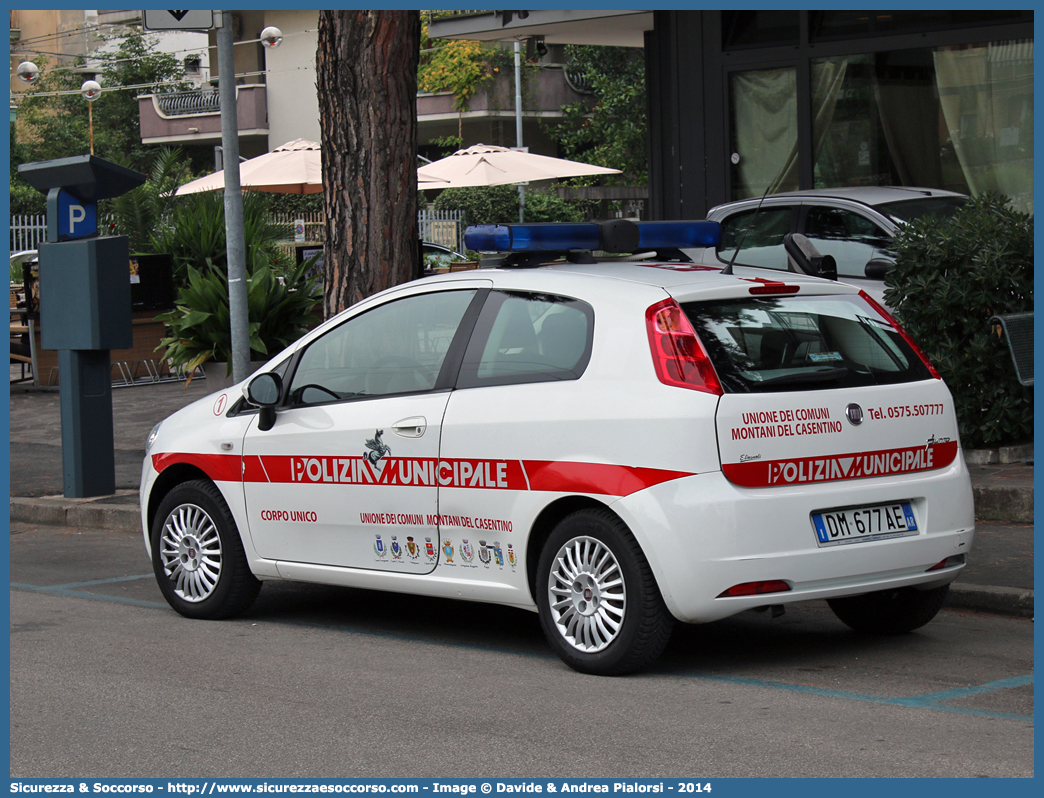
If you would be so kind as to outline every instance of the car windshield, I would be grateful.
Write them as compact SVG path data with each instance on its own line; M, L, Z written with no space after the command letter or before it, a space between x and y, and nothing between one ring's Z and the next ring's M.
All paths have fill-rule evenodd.
M692 302L681 304L709 355L726 393L748 393L824 389L901 383L929 379L931 374L894 327L859 296L796 297L784 296L720 301Z
M875 206L875 209L893 219L897 224L908 223L927 216L932 215L944 220L949 218L968 202L968 198L960 196L940 196L938 197L922 197L891 202Z

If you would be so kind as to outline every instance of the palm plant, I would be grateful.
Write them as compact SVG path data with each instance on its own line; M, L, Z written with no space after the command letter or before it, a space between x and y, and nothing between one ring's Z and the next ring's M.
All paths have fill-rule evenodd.
M170 215L176 201L175 191L189 176L189 166L181 149L164 147L157 152L152 163L147 182L132 191L113 199L110 206L115 224L115 234L128 236L130 253L153 252L164 252L164 250L154 248L152 239L154 232Z

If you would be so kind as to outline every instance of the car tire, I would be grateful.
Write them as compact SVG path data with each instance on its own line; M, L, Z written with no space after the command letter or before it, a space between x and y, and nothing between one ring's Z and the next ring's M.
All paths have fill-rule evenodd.
M220 491L208 480L196 480L174 487L161 502L152 525L151 535L153 567L161 592L172 608L186 617L211 620L227 618L240 614L251 606L262 585L250 570L236 523Z
M620 675L640 670L659 656L669 640L674 620L665 605L650 567L637 542L623 522L608 510L586 509L571 513L556 526L542 550L537 571L537 600L541 625L550 645L567 665L580 672L599 675Z
M921 590L911 587L827 600L828 605L837 617L853 630L875 634L892 635L908 633L929 623L941 609L949 590L949 584L935 589Z

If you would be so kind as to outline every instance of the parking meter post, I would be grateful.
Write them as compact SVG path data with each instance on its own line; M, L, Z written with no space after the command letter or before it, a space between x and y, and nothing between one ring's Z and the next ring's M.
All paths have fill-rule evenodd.
M62 467L64 495L70 498L111 495L115 492L114 427L112 409L110 350L75 350L63 349L58 352L60 383L60 411L62 435Z
M64 495L72 499L115 493L115 469L110 350L131 347L133 339L131 308L128 240L126 236L97 236L97 200L118 196L145 182L147 176L93 156L87 155L21 165L18 172L36 189L47 195L48 240L39 245L41 346L58 350Z
M232 354L232 377L236 383L246 378L249 366L249 330L242 193L239 169L239 137L233 46L233 34L230 11L222 11L220 15L221 23L217 30L219 77L219 97L221 113L222 147L225 185L224 196L231 346Z

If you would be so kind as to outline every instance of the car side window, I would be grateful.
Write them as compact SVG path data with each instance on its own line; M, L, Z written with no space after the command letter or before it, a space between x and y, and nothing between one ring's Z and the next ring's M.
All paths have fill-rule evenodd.
M290 386L290 403L296 405L309 405L364 397L428 391L434 388L451 343L476 291L472 290L452 290L411 296L388 302L351 318L311 343L302 354Z
M465 355L456 386L462 388L579 379L589 363L593 335L594 313L590 305L579 300L539 293L493 291L488 295Z
M805 235L821 254L833 256L837 264L838 274L844 276L865 277L865 268L868 261L877 257L894 258L891 237L870 219L846 209L823 206L813 206L808 212Z
M738 246L739 252L734 261L740 265L765 267L786 271L789 265L783 242L784 235L791 232L794 206L773 206L747 210L732 215L721 221L722 237L717 250L717 257L726 263L731 262Z

